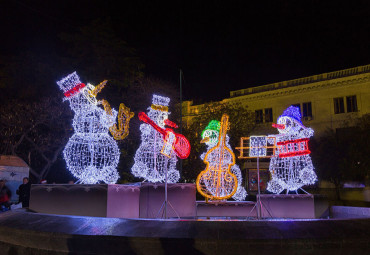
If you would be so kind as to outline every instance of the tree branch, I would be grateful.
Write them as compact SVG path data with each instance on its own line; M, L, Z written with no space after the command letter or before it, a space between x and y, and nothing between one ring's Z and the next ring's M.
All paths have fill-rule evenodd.
M25 136L25 139L32 144L32 145L35 149L35 150L41 154L42 158L48 162L50 161L44 154L44 152L40 149L38 145L33 142L32 139L31 139L27 136Z
M39 177L41 177L40 179L45 177L48 173L52 164L57 160L58 156L61 152L64 147L65 146L60 146L54 153L53 158L50 160L48 162L41 172Z

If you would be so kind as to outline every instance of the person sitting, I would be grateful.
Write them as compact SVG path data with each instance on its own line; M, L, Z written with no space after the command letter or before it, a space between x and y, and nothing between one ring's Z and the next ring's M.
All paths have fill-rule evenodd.
M23 203L22 204L22 207L29 207L29 203L30 195L31 184L28 177L24 177L23 180L23 184L20 185L17 191L17 193L19 196L19 202Z
M10 189L4 184L6 183L5 180L0 180L0 207L2 211L5 211L10 209L10 202L11 194L12 196Z

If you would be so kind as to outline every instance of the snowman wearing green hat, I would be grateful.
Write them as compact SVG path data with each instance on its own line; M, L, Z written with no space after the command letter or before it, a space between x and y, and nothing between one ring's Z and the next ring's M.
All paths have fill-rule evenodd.
M220 127L220 121L214 120L213 120L208 123L207 127L203 130L201 136L202 138L201 143L205 143L207 147L207 151L202 154L201 153L200 159L204 160L206 153L217 145L218 143ZM237 178L237 186L238 184L237 190L233 196L232 197L234 200L239 201L245 200L247 193L245 189L242 185L242 180L243 182L241 171L238 165L234 164L235 165L232 165L230 170ZM231 150L232 150L230 145L229 142L229 137L227 134L225 143L227 147Z

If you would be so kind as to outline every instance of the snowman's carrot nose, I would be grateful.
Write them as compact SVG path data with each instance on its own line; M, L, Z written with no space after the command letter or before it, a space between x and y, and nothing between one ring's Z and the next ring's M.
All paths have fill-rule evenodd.
M108 80L105 80L96 86L95 87L91 92L90 90L90 95L94 97L96 97L99 92L104 88L107 83Z
M206 137L199 142L201 143L206 143L210 141L210 138L208 137Z
M272 126L272 127L280 129L285 129L285 125L283 124L277 124L273 123Z

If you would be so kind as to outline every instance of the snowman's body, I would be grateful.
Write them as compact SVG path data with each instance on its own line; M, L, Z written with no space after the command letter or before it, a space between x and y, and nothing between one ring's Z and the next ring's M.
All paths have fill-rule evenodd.
M68 168L76 178L77 178L83 183L96 183L101 182L110 183L116 183L119 177L118 173L116 170L119 160L120 151L116 142L108 133L110 128L117 114L115 111L114 116L107 115L105 111L97 106L90 103L81 93L71 98L71 107L75 114L73 121L73 125L75 132L68 142L64 150L64 157L66 160Z
M247 193L245 189L242 185L242 176L241 171L238 165L235 164L230 167L230 172L236 176L237 180L237 189L235 193L232 197L234 200L239 201L245 200ZM204 160L206 153L217 145L219 132L215 131L212 131L208 130L201 136L209 137L210 139L206 142L205 143L207 146L207 151L202 154L201 153L200 159ZM210 192L214 189L212 189L213 185L214 185L213 180L209 179L210 180L203 179L202 181L205 185L208 191ZM226 147L230 149L232 152L232 149L229 143L229 137L227 134L225 143ZM216 193L212 195L216 196Z
M71 108L75 114L72 124L75 132L69 140L63 152L67 166L71 173L78 179L80 183L91 184L102 182L111 184L116 183L119 177L118 173L116 169L119 161L120 152L116 141L108 134L110 126L114 124L117 114L116 110L112 110L112 115L108 115L104 110L89 100L86 94L86 87L81 91L67 98ZM75 83L79 82L79 77L74 73L57 83L62 88L72 81L77 80Z
M164 145L164 140L162 135L151 126L145 123L140 125L141 137L141 143L135 154L135 162L131 170L131 171L134 176L142 178L147 181L155 183L156 182L165 182L167 171L167 181L170 183L174 183L178 182L180 177L179 172L176 168L177 158L175 152L172 152L169 158L161 153ZM165 128L164 124L164 120L168 119L168 111L163 111L154 107L149 107L147 115L152 120L161 128ZM170 99L154 95L153 98L153 103L159 103L159 101L167 106Z
M284 190L288 193L290 191L296 191L305 185L313 184L316 180L316 176L308 148L308 140L313 134L313 130L304 126L300 121L300 119L287 116L280 116L278 120L278 125L282 126L278 130L280 134L272 136L276 138L277 148L275 152L275 156L271 158L269 169L271 174L271 178L266 189L272 192L278 194Z

